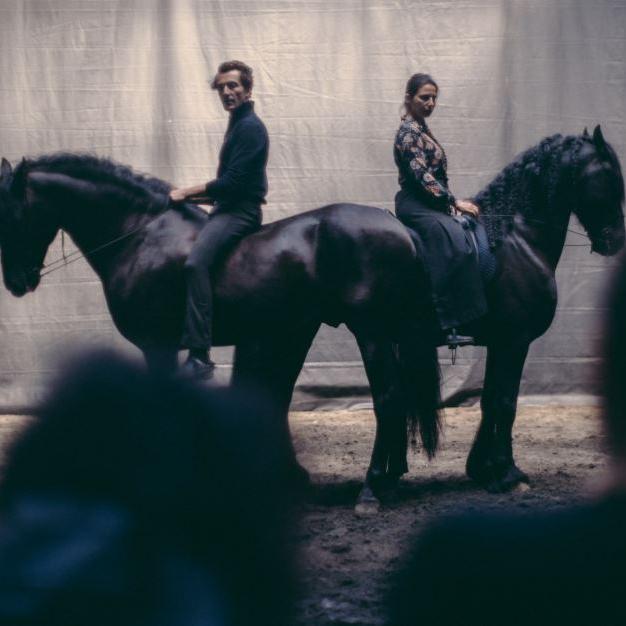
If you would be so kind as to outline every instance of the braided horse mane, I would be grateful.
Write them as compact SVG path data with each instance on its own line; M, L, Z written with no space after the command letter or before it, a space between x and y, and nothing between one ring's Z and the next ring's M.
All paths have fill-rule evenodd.
M153 212L162 207L162 203L154 200L170 193L171 185L159 179L136 172L131 167L117 163L110 159L84 153L59 152L30 159L23 159L13 173L12 191L21 196L25 190L28 173L34 170L42 170L49 172L62 174L96 184L102 185L109 194L114 195L117 202L124 201L146 212Z
M519 213L527 217L544 216L557 202L563 175L567 169L571 175L578 153L584 142L590 140L582 136L565 136L557 134L545 138L538 144L522 153L499 173L494 180L474 197L481 209L481 214L486 227L491 248L499 246L511 227L514 215ZM570 167L565 166L564 154L570 154Z

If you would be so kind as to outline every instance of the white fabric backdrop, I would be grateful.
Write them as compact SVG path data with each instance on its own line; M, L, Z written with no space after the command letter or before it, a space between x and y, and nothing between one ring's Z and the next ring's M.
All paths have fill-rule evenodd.
M452 190L459 196L474 194L519 152L552 133L578 133L599 123L620 157L626 163L626 0L221 0L1 0L0 5L0 153L11 160L59 150L93 151L184 186L212 178L227 119L208 83L220 61L236 57L254 66L256 80L254 99L271 137L268 202L265 222L336 201L351 201L391 208L397 185L391 150L406 78L415 71L430 71L441 85L440 103L430 125L448 152ZM98 281L82 260L46 278L36 292L18 301L0 287L0 407L24 407L37 399L58 354L73 345L110 343L131 350L111 325ZM600 297L611 261L590 255L585 247L568 247L559 268L560 307L551 331L532 347L523 388L528 393L585 393L594 389ZM301 380L303 405L316 405L324 391L365 382L354 342L344 329L323 329L314 345ZM444 364L444 377L450 386L480 379L482 349L465 349L453 369ZM50 249L49 260L61 256L59 241ZM218 359L228 364L229 350L221 350ZM584 243L573 235L569 243Z

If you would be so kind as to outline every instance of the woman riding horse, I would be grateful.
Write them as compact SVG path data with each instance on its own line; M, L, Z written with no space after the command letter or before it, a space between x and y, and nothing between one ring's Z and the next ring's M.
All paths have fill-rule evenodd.
M476 256L467 230L454 214L458 212L478 217L479 207L471 201L455 199L448 187L446 154L424 121L434 111L438 94L438 85L429 74L416 73L407 81L404 105L406 112L396 136L394 146L394 158L399 171L400 190L395 197L396 214L401 221L418 235L418 244L424 255L433 294L436 315L446 337L446 343L452 348L473 343L473 338L456 334L456 329L484 315L488 309Z

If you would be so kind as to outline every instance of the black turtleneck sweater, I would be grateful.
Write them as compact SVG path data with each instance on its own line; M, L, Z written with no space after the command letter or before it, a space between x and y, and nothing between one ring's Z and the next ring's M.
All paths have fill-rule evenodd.
M223 206L245 202L264 204L268 188L266 170L269 148L269 140L266 127L254 111L254 103L249 101L242 104L232 112L220 153L217 178L206 184L206 193L214 202Z

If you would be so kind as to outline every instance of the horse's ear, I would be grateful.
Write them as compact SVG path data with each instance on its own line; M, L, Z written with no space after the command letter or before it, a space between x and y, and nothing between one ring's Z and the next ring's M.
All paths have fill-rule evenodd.
M593 141L597 148L601 149L605 147L606 143L601 130L600 125L598 125L594 128L593 135Z
M590 138L590 136L587 128L585 125L582 135L582 137L586 139Z
M7 159L3 157L1 162L0 169L0 179L8 179L12 173L12 169L11 165Z

